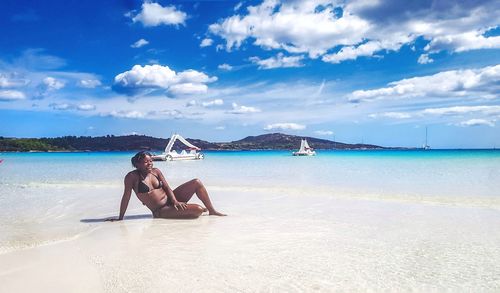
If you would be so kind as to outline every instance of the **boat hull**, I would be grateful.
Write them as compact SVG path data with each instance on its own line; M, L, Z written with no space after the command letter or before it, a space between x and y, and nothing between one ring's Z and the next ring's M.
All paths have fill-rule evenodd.
M188 160L197 160L204 159L204 155L200 153L196 153L198 154L177 155L165 154L157 155L153 155L152 158L153 161L169 161Z
M313 156L317 154L313 151L314 152L295 152L294 151L293 156Z

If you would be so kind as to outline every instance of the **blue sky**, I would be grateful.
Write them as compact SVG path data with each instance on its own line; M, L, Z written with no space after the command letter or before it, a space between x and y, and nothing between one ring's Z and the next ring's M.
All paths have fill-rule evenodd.
M434 148L481 148L500 147L500 3L496 1L408 1L386 0L329 1L317 0L286 1L8 1L0 2L0 137L51 137L67 135L120 135L136 133L166 138L176 131L184 136L212 141L230 141L253 135L276 132L356 143L361 142L389 146L417 147L423 144L427 127L429 143Z

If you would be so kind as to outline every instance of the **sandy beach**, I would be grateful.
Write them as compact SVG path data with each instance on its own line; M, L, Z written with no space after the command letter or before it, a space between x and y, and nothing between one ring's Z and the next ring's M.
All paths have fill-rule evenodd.
M205 215L195 220L174 220L152 219L146 209L137 204L131 206L126 221L110 223L98 218L83 218L79 221L90 229L74 237L0 254L0 280L3 292L147 292L350 292L383 291L416 292L469 291L494 292L500 288L500 236L496 229L500 224L500 211L490 209L361 200L352 200L310 196L305 205L303 197L253 191L241 192L216 190L213 194L214 199L229 216L222 218Z

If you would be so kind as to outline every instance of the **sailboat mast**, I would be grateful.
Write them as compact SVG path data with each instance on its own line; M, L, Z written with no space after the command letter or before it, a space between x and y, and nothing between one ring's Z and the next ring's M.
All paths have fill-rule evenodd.
M426 126L425 139L425 147L429 146L428 145L427 137L428 135L428 130Z

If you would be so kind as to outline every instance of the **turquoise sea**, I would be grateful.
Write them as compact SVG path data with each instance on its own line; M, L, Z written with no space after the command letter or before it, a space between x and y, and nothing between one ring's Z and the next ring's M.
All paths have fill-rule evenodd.
M202 179L210 185L239 187L301 189L311 192L326 191L334 195L356 196L373 195L405 198L405 196L432 197L445 197L454 198L464 204L470 200L475 203L483 199L500 197L500 150L450 150L410 151L396 150L356 151L319 151L316 157L293 157L289 151L205 151L205 160L195 161L155 162L155 167L159 168L167 174L167 179L177 182L194 177ZM0 166L0 184L15 187L40 184L103 184L120 185L124 174L132 169L129 158L135 153L129 152L76 152L74 153L2 153L0 157L4 161Z

